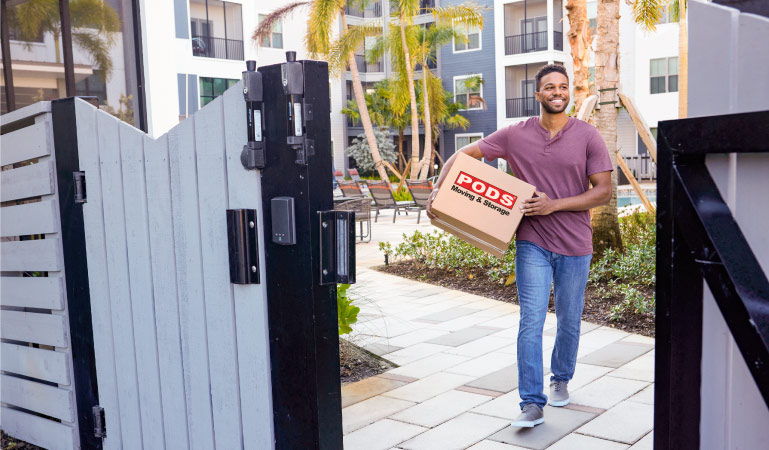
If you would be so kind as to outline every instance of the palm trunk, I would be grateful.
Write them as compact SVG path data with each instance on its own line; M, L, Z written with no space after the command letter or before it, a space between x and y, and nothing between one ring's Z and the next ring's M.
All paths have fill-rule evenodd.
M687 1L679 1L680 14L679 21L679 68L678 72L679 106L678 118L686 118L688 113L688 39L687 16Z
M568 12L569 26L568 38L569 40L573 62L575 111L579 111L583 102L589 94L589 74L590 56L589 47L592 40L586 8L586 0L568 0L566 7Z
M432 131L430 111L428 93L429 71L427 67L427 61L423 60L422 64L423 72L423 78L422 82L423 88L424 128L425 130L424 151L424 155L422 159L419 175L419 180L425 180L427 177L428 170L432 156L433 143L432 142Z
M399 133L398 137L399 165L399 169L401 173L403 173L405 166L405 158L403 152L403 139L404 141L403 129L399 129L398 132Z
M419 157L420 153L419 138L419 126L417 105L415 93L413 73L411 65L411 61L406 39L405 28L405 18L402 12L400 15L400 24L401 42L404 55L405 65L407 76L409 93L410 97L412 130L412 152L411 179L417 179L419 172Z
M601 101L606 102L617 98L617 91L619 80L619 0L601 0L598 5L597 19L598 37L595 57L596 81L598 88L603 90ZM609 204L592 209L593 240L594 254L601 255L608 247L622 252L622 244L618 221L617 202L617 170L611 173L612 187L612 194ZM617 141L617 125L618 109L612 104L604 104L595 114L596 125L607 146L613 167L617 167L616 155Z
M348 62L352 79L353 90L364 131L377 171L382 181L389 182L389 178L378 149L372 123L368 112L357 66L354 55L351 53L348 57ZM345 14L341 13L342 23L342 28L346 29L346 23Z

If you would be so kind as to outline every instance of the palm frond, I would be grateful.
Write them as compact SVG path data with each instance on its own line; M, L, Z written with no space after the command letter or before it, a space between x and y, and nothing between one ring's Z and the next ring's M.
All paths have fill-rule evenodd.
M432 8L433 15L439 22L453 24L462 24L482 29L483 25L483 8L473 3L466 3L466 4L444 7L438 7Z
M349 27L344 32L331 46L328 56L329 67L331 71L336 73L344 70L347 65L350 55L354 55L356 51L364 45L366 37L381 35L382 31L382 26L381 21L376 20L364 22L362 25Z
M273 11L262 19L250 38L259 45L267 38L272 31L274 25L284 18L294 13L297 8L310 4L310 2L294 2Z
M307 31L305 37L305 45L311 58L323 58L329 53L331 45L332 26L343 9L347 0L312 0L310 13L307 22Z
M633 16L636 23L647 30L652 32L656 30L656 25L664 13L667 2L666 0L634 0L633 5Z
M111 76L112 70L112 62L110 56L110 50L111 44L101 35L87 31L76 31L72 33L73 42L88 52L92 57L95 63L102 71L101 76L102 81L106 83L107 79Z

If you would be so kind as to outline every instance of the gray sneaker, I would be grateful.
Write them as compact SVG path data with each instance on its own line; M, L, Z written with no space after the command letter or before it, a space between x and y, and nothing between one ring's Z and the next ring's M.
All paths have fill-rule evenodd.
M562 407L567 405L570 401L567 385L569 385L567 381L554 380L550 384L550 388L549 405L556 407Z
M526 427L530 428L535 426L544 422L544 417L543 410L537 405L532 403L524 406L520 415L510 424L514 427Z

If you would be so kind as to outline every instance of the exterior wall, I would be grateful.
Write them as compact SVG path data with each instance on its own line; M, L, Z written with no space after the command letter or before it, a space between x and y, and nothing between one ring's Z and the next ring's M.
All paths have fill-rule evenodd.
M443 87L450 92L454 92L454 78L458 77L477 74L481 76L484 82L481 88L481 94L486 103L486 109L465 111L460 113L469 120L470 126L466 129L459 128L454 130L444 129L442 135L440 151L444 158L451 156L456 151L455 144L455 135L482 133L485 137L497 130L496 115L498 108L497 76L494 63L495 48L495 21L492 0L484 0L477 3L482 7L487 8L484 12L484 26L481 32L481 46L479 50L454 52L453 44L448 44L441 49L440 56L440 71L443 81ZM441 2L442 6L461 4L462 0L449 0Z
M769 18L751 14L741 14L735 9L695 0L689 3L689 74L689 95L688 112L691 117L763 110L769 109L769 92L750 88L756 80L769 78L769 54L755 52L753 43L769 41ZM763 400L739 350L706 284L704 291L702 368L701 443L703 449L741 449L762 448L769 440L769 409ZM739 155L709 155L706 161L710 172L765 273L769 273L769 239L764 229L769 216L765 208L756 208L769 188L769 154Z

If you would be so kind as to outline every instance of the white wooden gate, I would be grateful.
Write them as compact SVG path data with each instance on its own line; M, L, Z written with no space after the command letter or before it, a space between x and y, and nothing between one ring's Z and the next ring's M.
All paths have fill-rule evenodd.
M0 330L2 359L0 425L9 435L52 449L66 449L79 448L76 412L71 340L66 289L57 185L55 178L56 157L53 150L51 102L42 102L2 116L3 134L1 138L0 165L4 166L0 176L0 234L2 238L0 245L0 301L2 305Z
M82 211L99 404L104 410L107 425L103 448L184 449L269 449L274 448L266 297L264 285L234 285L229 278L226 209L255 208L260 224L262 215L259 173L244 170L239 156L246 139L245 104L240 83L156 140L78 98L53 101L53 123L58 120L56 148L75 158L85 175L86 199ZM63 270L56 233L59 210L54 203L53 153L15 150L9 135L9 145L3 135L2 165L42 156L37 164L2 173L2 202L38 195L44 199L40 204L3 207L2 236L45 233L45 240L2 243L3 305L53 309L53 313L3 311L3 338L56 346L54 350L40 350L3 343L3 371L31 364L51 369L21 373L59 383L59 387L3 376L3 429L11 435L51 448L78 448L72 389L66 387L71 377L66 302L61 284L49 281ZM4 275L25 270L49 271L49 277L33 288L48 295L29 296L33 281L20 281ZM61 424L5 408L5 402L61 419ZM34 434L44 421L46 427L70 433L67 441L52 434ZM44 114L33 126L50 128L51 114ZM42 133L21 130L17 141L24 142ZM44 228L42 216L52 223Z

